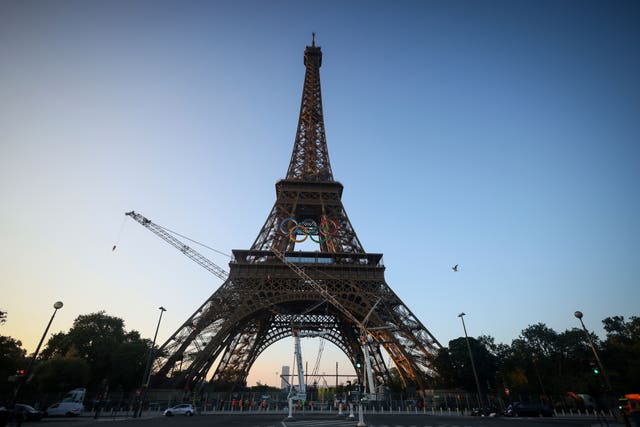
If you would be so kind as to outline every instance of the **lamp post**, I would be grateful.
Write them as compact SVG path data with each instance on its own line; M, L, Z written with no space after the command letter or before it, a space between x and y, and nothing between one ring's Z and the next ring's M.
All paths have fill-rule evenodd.
M160 314L154 336L151 348L150 347L149 355L142 381L142 389L140 397L139 410L136 416L140 417L142 413L143 403L146 396L149 385L151 373L151 367L155 353L155 345L157 336L163 313L168 310L161 306L159 308Z
M597 352L590 335L584 324L582 319L584 314L580 311L575 311L574 315L580 322L586 337L595 357L597 363L599 368L602 373L605 380L606 391L608 392L612 390L612 388L607 374Z
M58 301L53 304L54 311L46 327L44 332L32 357L24 373L23 378L20 378L14 391L13 400L12 398L11 407L13 407L15 403L22 384L25 381L29 378L29 375L40 349L43 342L46 336L54 318L58 310L63 307L63 302Z
M483 402L482 404L482 399L481 390L473 357L467 332L466 327L464 320L465 313L463 311L457 316L461 318L467 346L471 362L473 373L477 388L478 396L479 407L482 408Z

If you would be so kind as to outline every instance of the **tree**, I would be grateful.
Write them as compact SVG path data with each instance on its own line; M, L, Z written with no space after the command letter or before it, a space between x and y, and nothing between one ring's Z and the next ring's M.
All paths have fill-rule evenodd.
M67 334L63 332L59 332L51 335L51 336L47 342L46 346L40 353L40 359L47 360L56 357L63 357L71 350L72 344L69 339Z
M555 369L549 373L554 392L561 394L571 391L587 393L593 395L598 394L598 384L591 374L590 365L594 361L593 354L584 335L584 331L578 328L572 328L558 335L558 354L555 361ZM596 345L598 341L596 336L592 334L592 339Z
M628 393L636 389L640 381L640 317L632 316L628 322L625 321L623 316L613 316L603 320L604 329L607 333L605 342L602 345L602 355L603 363L607 369L613 388L620 394Z
M477 389L466 339L465 337L460 337L449 342L448 355L451 371L451 376L450 381L454 384L461 386L470 393L476 393ZM485 393L496 388L496 375L498 363L497 357L491 353L481 341L475 338L469 337L469 344L475 365L479 383L482 392Z
M120 386L124 390L129 390L141 384L151 342L146 339L141 339L137 331L127 332L124 327L124 321L120 318L107 315L104 311L78 316L67 333L57 333L51 337L42 353L42 359L47 360L58 358L63 358L71 354L86 361L90 369L91 376L87 385L91 388L97 388L105 380L115 386Z
M15 375L17 370L26 368L27 363L26 356L26 350L22 348L22 343L19 341L7 336L0 336L0 397L8 397L13 390L14 384L7 381L8 377Z
M530 385L530 389L540 395L546 396L555 388L552 382L554 375L554 371L558 366L561 361L558 357L559 353L558 349L559 339L557 332L543 323L538 323L529 326L522 331L518 339L513 341L512 347L516 347L523 363L524 371L528 379ZM555 375L559 375L556 371Z
M592 369L597 366L594 354L581 328L574 328L558 333L542 323L527 326L510 345L497 344L491 336L481 336L476 339L469 338L482 389L486 386L486 381L495 381L496 391L501 394L507 386L513 396L567 396L567 392L586 393L595 397L603 395L605 382L602 373L597 373ZM640 317L633 316L627 321L623 316L613 316L602 320L607 337L603 342L592 332L589 336L599 354L610 380L614 393L620 395L635 390L640 382ZM433 367L438 372L437 387L450 388L461 386L473 393L475 387L465 340L463 337L449 342L449 347L439 350L433 361ZM490 375L494 368L498 370L494 378Z
M446 389L456 388L460 386L451 358L448 348L444 347L438 350L433 361L433 368L438 373L438 377L436 379L436 387ZM395 367L390 369L396 369Z
M86 360L73 356L68 357L58 357L45 361L39 366L34 374L34 381L38 390L42 392L64 392L72 389L86 386L90 379L91 375L89 364Z
M640 338L640 317L632 316L629 322L624 321L624 316L616 316L605 318L602 322L607 333L607 340L618 340L627 343L637 342Z
M145 372L146 364L149 351L151 345L151 341L146 339L141 339L137 331L132 331L125 336L125 341L119 344L114 350L111 355L111 373L109 377L110 384L120 387L125 391L131 390L140 386Z
M518 338L514 339L506 352L501 356L502 360L499 376L512 393L544 396L565 396L570 391L595 395L601 393L600 378L595 378L590 368L593 359L593 355L581 329L574 328L561 333L556 332L542 323L529 326L523 330ZM598 338L592 334L592 340L598 346Z
M487 350L491 354L497 358L500 359L502 355L506 353L509 349L509 346L501 343L496 345L495 338L488 335L482 335L477 338L480 344L484 346Z
M532 355L540 359L554 355L557 351L558 335L554 330L548 327L543 323L537 323L537 324L529 326L521 332L520 340L524 341L524 345L528 348Z

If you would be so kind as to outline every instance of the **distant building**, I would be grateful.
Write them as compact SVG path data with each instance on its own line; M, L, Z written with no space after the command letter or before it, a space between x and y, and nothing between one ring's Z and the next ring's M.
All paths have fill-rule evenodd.
M288 389L289 387L288 383L287 381L290 381L290 367L288 366L282 366L281 371L281 389ZM286 382L284 378L287 378Z

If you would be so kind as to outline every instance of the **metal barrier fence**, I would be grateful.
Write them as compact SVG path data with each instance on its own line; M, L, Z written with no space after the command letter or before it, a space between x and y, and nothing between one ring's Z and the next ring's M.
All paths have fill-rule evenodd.
M182 403L192 403L198 413L234 413L257 412L284 413L288 411L288 403L286 393L274 392L269 393L249 392L204 392L196 394L172 390L150 390L142 406L145 414L151 415L159 413L172 406ZM462 392L434 391L426 394L423 398L416 397L407 399L391 395L381 401L369 402L364 405L364 413L404 414L415 413L456 416L471 415L473 409L478 407L476 395ZM96 393L88 393L84 402L84 415L96 414L101 417L120 417L133 416L134 412L140 408L140 393L115 391L103 395ZM582 408L577 406L563 395L552 400L555 415L562 417L613 417L610 410L599 411L594 408ZM338 413L338 404L332 395L324 395L320 393L319 398L306 402L295 402L294 411ZM43 411L50 405L60 400L63 393L43 393L30 397L24 401ZM513 396L509 401L488 396L487 404L500 415L510 403L516 401L535 402L540 400L533 396ZM343 411L348 411L348 402L343 402Z

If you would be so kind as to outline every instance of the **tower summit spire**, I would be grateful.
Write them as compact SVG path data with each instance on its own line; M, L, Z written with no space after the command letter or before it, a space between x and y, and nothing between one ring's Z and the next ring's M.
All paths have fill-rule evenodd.
M299 118L292 156L286 178L288 180L333 182L333 175L330 166L324 126L319 69L322 63L322 53L320 47L315 46L315 33L312 33L312 45L305 48L304 55L304 64L306 69Z
M299 118L293 151L286 178L278 181L276 185L277 199L264 225L253 244L251 250L265 251L274 248L281 252L293 251L297 243L304 241L287 232L290 220L298 220L312 231L310 240L319 244L319 253L366 253L355 232L341 201L343 188L342 184L334 180L329 159L324 127L319 69L322 62L322 53L320 47L315 45L315 33L312 33L312 46L306 46L304 53L304 64L306 69ZM324 232L329 222L334 226L330 237L318 234L320 229Z

